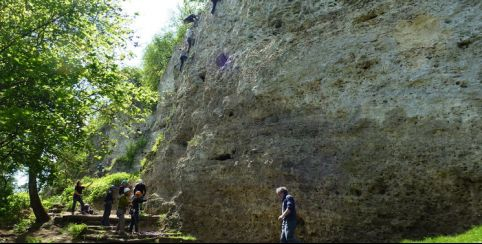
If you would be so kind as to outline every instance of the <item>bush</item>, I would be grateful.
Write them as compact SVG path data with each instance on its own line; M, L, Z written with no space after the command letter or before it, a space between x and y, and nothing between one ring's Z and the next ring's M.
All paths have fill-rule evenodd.
M6 197L6 203L0 205L0 226L9 227L14 226L12 225L18 224L24 219L28 219L30 212L30 208L29 195L25 191L21 193L17 193Z
M44 208L49 209L54 205L58 204L62 205L66 205L68 203L63 201L62 195L58 195L56 196L52 196L46 199L43 199L42 202L42 206L43 204Z
M126 180L131 183L135 182L140 179L138 176L123 172L105 176L100 178L96 178L84 177L81 181L83 186L88 186L83 193L83 198L84 202L92 205L97 202L102 202L108 190L112 185L116 186L120 185L122 181ZM61 203L67 206L69 210L71 210L72 200L73 202L74 184L70 187L66 188L60 197Z
M129 169L133 167L135 157L146 145L147 144L147 140L145 137L141 137L140 139L132 143L128 144L127 148L126 149L126 154L116 160L116 164L121 164L128 168Z
M85 232L88 228L89 227L85 224L75 224L71 223L65 228L66 232L68 232L74 239L78 239L81 235L85 233Z
M82 181L84 185L93 184L85 189L84 200L87 203L92 203L102 201L105 195L108 190L112 185L119 186L124 179L132 183L138 180L138 177L127 173L117 173L109 175L100 178L93 179L85 176ZM72 199L72 196L69 197ZM73 187L72 190L73 192Z
M25 233L35 222L35 217L32 212L29 216L25 217L21 217L17 216L17 218L21 218L17 224L15 224L13 229L15 233L20 234Z
M26 243L42 243L42 239L37 237L27 236L25 240Z

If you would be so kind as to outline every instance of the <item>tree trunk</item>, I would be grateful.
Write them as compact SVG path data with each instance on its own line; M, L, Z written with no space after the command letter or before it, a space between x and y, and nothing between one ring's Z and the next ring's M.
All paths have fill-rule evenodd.
M29 192L30 204L36 218L36 223L41 224L47 222L50 218L44 208L41 201L38 193L37 184L37 172L31 169L29 169L29 180L28 184L29 188Z

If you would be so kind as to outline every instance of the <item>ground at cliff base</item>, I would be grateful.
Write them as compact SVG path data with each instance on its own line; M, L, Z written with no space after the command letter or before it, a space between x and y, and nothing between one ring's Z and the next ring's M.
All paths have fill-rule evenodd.
M102 226L100 222L103 216L99 215L71 215L71 213L64 212L52 217L50 221L44 224L39 228L33 228L27 232L22 234L17 234L8 230L0 230L0 243L10 243L14 242L23 243L103 243L107 242L112 243L191 243L196 241L196 238L184 235L180 232L166 232L158 230L158 224L159 216L153 216L149 215L141 217L141 224L145 225L144 230L139 233L130 233L123 235L117 234L115 230L118 219L115 215L111 215L110 220L110 226ZM126 234L128 231L129 218L126 218Z
M482 243L482 225L481 225L461 234L452 236L442 236L426 238L426 239L419 241L415 241L405 240L401 242L404 243Z

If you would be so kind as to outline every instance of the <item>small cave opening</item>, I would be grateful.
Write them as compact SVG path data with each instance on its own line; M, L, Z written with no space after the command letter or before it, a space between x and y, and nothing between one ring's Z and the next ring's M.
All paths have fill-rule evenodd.
M199 78L204 82L205 82L206 76L206 72L203 72L199 74Z
M222 154L213 158L214 160L223 161L231 159L233 159L232 155L230 154Z

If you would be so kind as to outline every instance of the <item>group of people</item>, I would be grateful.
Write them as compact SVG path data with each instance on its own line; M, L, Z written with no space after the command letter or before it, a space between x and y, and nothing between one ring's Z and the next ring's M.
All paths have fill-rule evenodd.
M133 230L137 233L139 233L139 219L142 208L142 203L148 201L145 198L147 191L146 186L141 179L134 187L134 196L131 198L132 192L127 181L123 181L119 187L113 186L110 187L104 199L104 213L102 221L102 225L106 226L110 226L109 219L114 200L114 192L117 188L119 191L119 197L116 215L119 220L117 225L116 232L121 235L125 235L125 214L130 207L131 223L130 221L129 231L131 234ZM298 242L294 235L295 229L297 225L296 210L294 198L291 194L290 196L286 187L280 187L276 189L276 193L281 201L281 214L277 219L282 222L281 227L280 243L287 243ZM86 187L81 185L81 181L78 181L75 187L75 191L73 197L73 201L72 214L74 214L76 202L80 202L82 213L84 209L84 204L82 198L82 192Z
M135 186L133 192L129 187L128 181L122 181L120 186L111 186L108 190L104 199L104 212L101 224L105 226L110 226L109 220L113 204L114 204L114 193L118 188L119 196L116 214L119 220L117 225L116 232L121 235L125 235L125 215L128 209L131 216L131 219L129 229L130 234L134 229L135 233L139 233L139 227L140 213L142 209L142 203L148 201L145 198L147 191L146 186L141 179ZM80 181L78 181L75 187L73 198L72 215L74 214L77 201L81 204L81 213L85 215L85 205L82 199L82 193L86 186L82 186Z
M186 37L184 42L184 46L181 50L180 59L180 71L181 73L185 62L186 62L188 58L188 54L194 42L193 30L192 29L193 27L197 27L197 24L199 20L199 16L194 14L190 15L184 19L184 23L188 24L189 23L193 23L192 27L188 29L186 33ZM217 4L220 0L211 0L212 4L212 8L211 12L214 16L215 9Z

